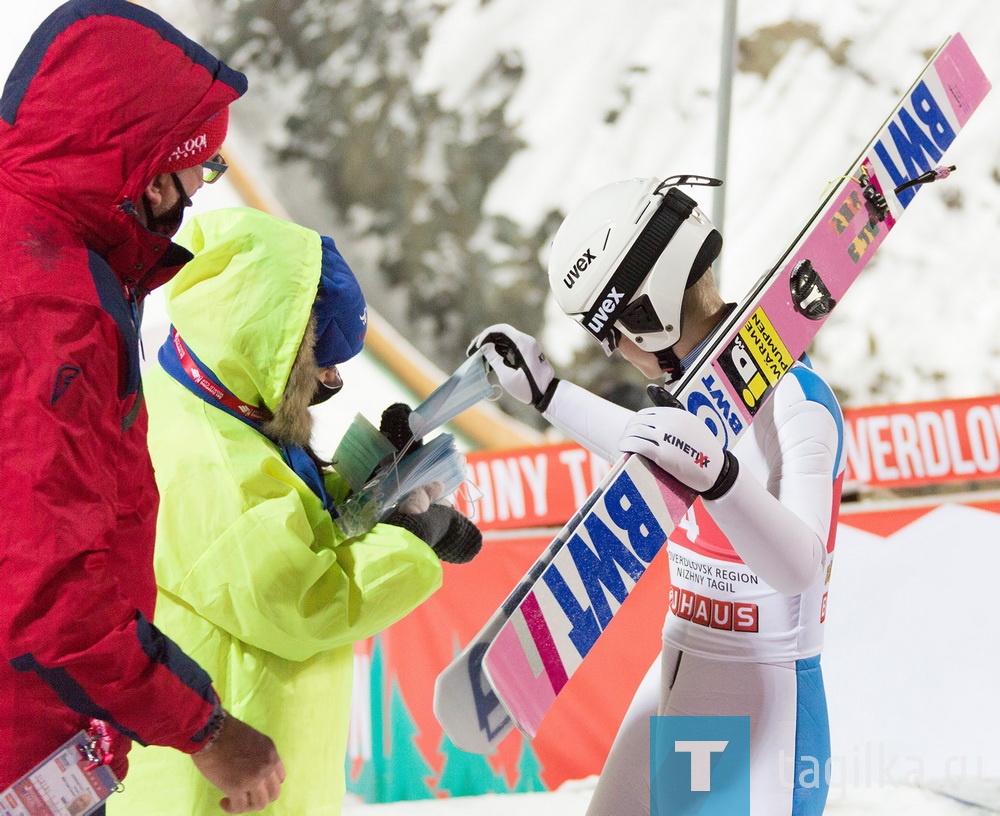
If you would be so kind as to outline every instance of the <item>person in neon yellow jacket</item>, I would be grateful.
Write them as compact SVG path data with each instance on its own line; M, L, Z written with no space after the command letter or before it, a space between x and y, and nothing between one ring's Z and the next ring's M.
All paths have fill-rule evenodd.
M360 287L331 238L251 209L233 208L197 216L178 239L196 255L164 291L172 329L144 383L150 414L149 444L161 495L154 560L158 591L155 621L212 675L227 711L270 735L284 759L287 775L281 798L265 812L295 816L340 814L352 683L353 643L373 635L407 614L440 587L442 572L435 546L450 561L469 560L482 543L477 529L450 507L429 503L433 495L411 496L400 511L364 535L345 540L330 511L349 489L332 470L324 470L309 447L311 424L308 405L340 389L336 365L361 350L368 316ZM133 752L129 786L109 800L109 815L219 814L219 794L176 752L151 747Z

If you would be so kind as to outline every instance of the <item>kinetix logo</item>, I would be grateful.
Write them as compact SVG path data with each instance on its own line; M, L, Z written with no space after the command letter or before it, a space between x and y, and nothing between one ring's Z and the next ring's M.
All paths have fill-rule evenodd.
M664 435L664 442L683 451L692 457L697 466L704 468L710 463L710 459L706 454L695 449L685 441L674 435L668 433Z

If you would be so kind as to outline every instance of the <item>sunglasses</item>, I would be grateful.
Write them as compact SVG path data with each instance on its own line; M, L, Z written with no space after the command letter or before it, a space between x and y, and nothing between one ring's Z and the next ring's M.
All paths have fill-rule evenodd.
M228 168L228 164L222 154L218 153L211 159L201 163L202 171L202 179L204 183L211 184L218 180L224 174Z

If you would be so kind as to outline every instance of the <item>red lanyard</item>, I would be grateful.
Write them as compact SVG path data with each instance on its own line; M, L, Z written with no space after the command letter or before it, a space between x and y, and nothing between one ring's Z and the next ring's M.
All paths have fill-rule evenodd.
M172 340L177 356L184 371L192 381L210 397L230 410L236 412L254 422L261 423L271 419L269 412L244 402L227 390L222 388L204 374L175 329L172 333Z

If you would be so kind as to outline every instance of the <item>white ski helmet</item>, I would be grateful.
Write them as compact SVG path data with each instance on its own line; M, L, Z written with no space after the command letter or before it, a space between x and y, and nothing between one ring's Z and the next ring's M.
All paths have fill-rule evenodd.
M623 334L647 351L665 354L681 336L681 303L686 289L697 281L721 253L722 237L694 200L676 188L679 184L710 186L722 185L718 179L685 175L665 179L639 178L609 184L590 193L568 214L554 237L548 267L550 285L559 306L599 341L610 356Z

